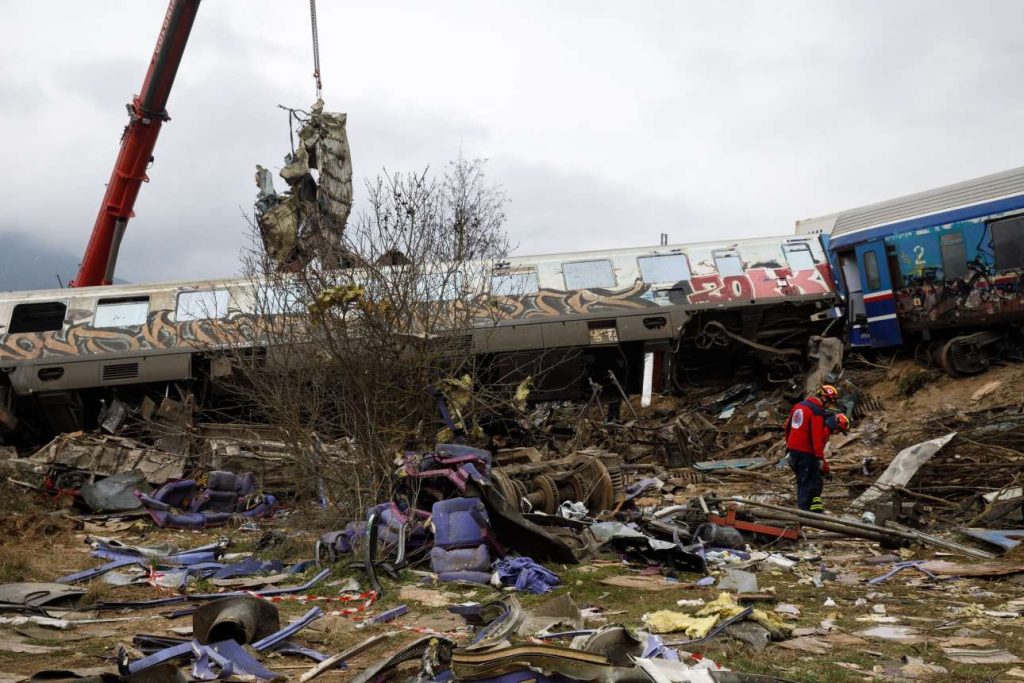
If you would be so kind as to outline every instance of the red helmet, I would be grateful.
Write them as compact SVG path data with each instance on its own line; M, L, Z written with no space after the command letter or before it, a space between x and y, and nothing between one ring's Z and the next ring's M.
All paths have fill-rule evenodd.
M839 399L839 391L835 386L828 384L823 384L818 389L816 393L823 403L833 403Z
M851 425L849 418L844 413L839 413L834 416L833 421L837 430L843 433L848 433Z

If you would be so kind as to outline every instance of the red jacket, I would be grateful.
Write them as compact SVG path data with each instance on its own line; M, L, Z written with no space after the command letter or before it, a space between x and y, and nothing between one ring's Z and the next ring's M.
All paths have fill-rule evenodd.
M786 450L811 455L824 460L824 450L830 435L830 430L826 427L825 420L828 414L819 399L815 397L810 397L793 406L786 424Z

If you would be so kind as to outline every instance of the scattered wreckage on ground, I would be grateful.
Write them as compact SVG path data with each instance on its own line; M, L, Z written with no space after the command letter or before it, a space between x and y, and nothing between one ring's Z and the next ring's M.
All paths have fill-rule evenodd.
M287 490L258 486L283 501L259 518L230 515L221 538L205 544L141 544L98 533L109 520L130 519L124 511L86 517L94 565L38 583L0 585L1 622L74 629L67 610L77 609L90 582L105 582L125 591L88 607L98 620L161 612L174 635L138 631L122 651L109 649L108 680L178 680L183 671L198 679L280 680L298 671L302 680L332 676L359 656L362 671L345 673L345 680L440 680L769 681L783 678L728 671L729 658L701 656L723 640L757 653L769 648L816 657L849 644L916 642L924 636L914 622L896 622L877 597L862 606L873 619L854 630L800 624L801 609L766 590L780 572L820 589L827 607L830 586L861 586L868 596L905 581L934 588L1021 574L1024 566L1002 556L1024 536L1018 455L1011 452L1024 433L1018 409L982 406L919 426L921 440L900 449L881 465L861 457L886 427L877 399L863 398L858 427L837 446L835 466L852 501L847 514L808 514L756 492L757 483L771 482L780 453L779 416L788 404L780 390L738 385L694 399L684 412L652 408L625 425L564 418L566 406L553 406L536 419L546 422L540 446L509 446L493 452L460 444L439 444L429 451L405 451L395 463L394 487L359 518L308 541L303 558L283 561L262 556L294 507ZM195 456L205 467L180 470L160 451L111 435L64 435L16 469L27 487L29 474L69 486L90 468L99 484L133 467L152 489L187 490L194 501L213 491L235 501L253 478L213 470L220 463L259 463L256 430L235 426L235 441L227 441L224 426L213 426L212 447ZM912 658L891 666L895 677L942 672L969 662L986 667L1012 665L1018 657L982 635L938 636L943 663ZM573 600L583 568L604 568L594 583L633 595L669 596L620 625L591 601L581 606ZM327 618L350 619L369 631L351 644L328 652L303 635ZM854 573L821 553L830 538L865 549ZM256 526L268 525L252 551L233 552L232 537ZM418 626L426 604L450 608L445 628ZM736 490L735 481L756 484L747 496L715 494L716 489ZM1019 616L1024 607L1011 601L988 612ZM265 458L277 446L264 432ZM290 624L277 610L293 604ZM160 521L143 510L142 526ZM485 599L461 605L474 590ZM572 450L582 434L590 445Z

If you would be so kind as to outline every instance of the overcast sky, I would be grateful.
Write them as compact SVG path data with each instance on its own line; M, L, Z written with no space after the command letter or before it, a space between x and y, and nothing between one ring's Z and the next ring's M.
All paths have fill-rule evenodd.
M356 180L388 170L437 168L460 154L489 159L488 176L509 194L508 229L521 254L655 244L663 231L676 241L791 233L794 221L1024 164L1024 89L1019 87L1024 60L1024 2L867 0L788 2L631 2L594 0L321 0L319 9L324 93L328 108L347 112ZM277 104L305 107L313 100L308 4L305 0L205 0L200 11L168 106L172 119L161 132L150 184L143 187L121 253L117 275L133 282L237 275L239 250L249 239L241 212L253 204L255 163L278 170L288 146L286 117ZM167 3L162 0L0 0L0 198L0 252L5 234L18 233L78 258L88 237L126 120L124 105L140 86Z

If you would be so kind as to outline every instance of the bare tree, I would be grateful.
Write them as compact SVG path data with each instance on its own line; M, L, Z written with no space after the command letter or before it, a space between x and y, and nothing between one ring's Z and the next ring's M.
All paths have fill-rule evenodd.
M444 430L430 386L447 395L455 406L470 414L523 404L515 386L489 381L485 392L476 385L477 358L473 352L473 335L497 320L498 307L486 292L493 265L504 260L511 248L504 230L504 194L499 187L487 184L482 161L460 159L449 164L444 173L382 174L367 184L368 201L336 243L325 241L324 252L292 272L285 272L259 247L246 256L246 274L253 282L263 344L261 353L235 354L242 391L256 413L281 429L312 477L333 484L336 501L359 515L367 504L381 500L397 455L404 449L431 447ZM322 447L314 437L343 446Z

